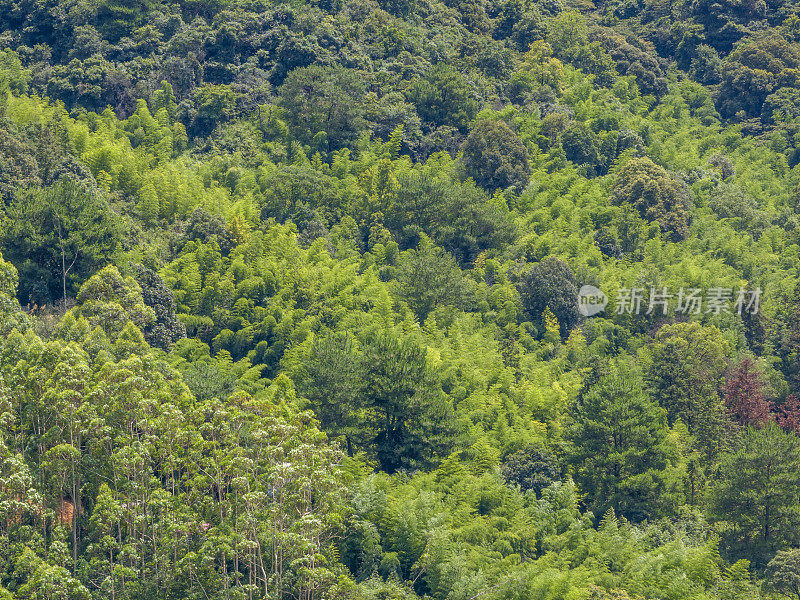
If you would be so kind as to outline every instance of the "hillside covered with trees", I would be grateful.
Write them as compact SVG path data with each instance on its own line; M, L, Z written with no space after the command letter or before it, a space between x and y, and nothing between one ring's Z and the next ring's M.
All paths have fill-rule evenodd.
M800 598L800 7L791 1L544 0L0 0L0 600L740 600Z

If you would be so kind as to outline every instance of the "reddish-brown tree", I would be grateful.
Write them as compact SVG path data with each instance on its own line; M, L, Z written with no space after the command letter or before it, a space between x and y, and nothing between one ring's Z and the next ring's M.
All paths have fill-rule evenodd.
M787 431L793 432L800 435L800 402L795 394L790 394L781 407L777 417L777 421L780 427Z
M744 426L748 425L761 426L772 420L771 405L764 397L763 390L763 384L752 360L746 358L729 372L725 386L725 404L732 415Z

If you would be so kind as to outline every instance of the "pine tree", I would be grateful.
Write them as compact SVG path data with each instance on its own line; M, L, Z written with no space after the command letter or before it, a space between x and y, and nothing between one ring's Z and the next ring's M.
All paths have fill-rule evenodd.
M334 336L315 339L308 356L304 360L295 377L300 394L308 399L323 429L330 435L331 439L342 439L348 454L352 456L357 447L364 442L358 427L358 415L363 409L359 401L359 389L361 382L358 353L354 349L352 339L346 336Z
M359 399L367 408L368 426L374 433L370 442L381 468L388 473L430 463L449 448L456 430L451 407L443 393L436 373L426 366L427 349L408 339L403 339L390 330L376 335L365 345L361 361L363 384Z
M669 471L676 450L669 441L665 410L652 401L644 390L640 375L629 365L622 362L610 365L610 370L585 393L573 410L573 423L566 432L571 444L570 459L575 468L575 479L585 493L591 510L598 516L611 508L618 514L634 522L671 513L675 503Z
M646 380L652 396L667 410L670 424L674 424L678 419L684 422L700 447L712 456L724 445L725 408L718 392L725 367L725 358L730 346L717 327L705 327L695 322L665 325L656 333L650 347L645 369Z
M796 501L800 494L800 438L793 434L784 432L775 423L769 423L763 428L748 427L742 438L740 449L724 458L719 479L710 499L709 514L712 519L723 523L723 540L731 556L743 556L748 558L758 567L764 567L777 549L800 543L800 512Z

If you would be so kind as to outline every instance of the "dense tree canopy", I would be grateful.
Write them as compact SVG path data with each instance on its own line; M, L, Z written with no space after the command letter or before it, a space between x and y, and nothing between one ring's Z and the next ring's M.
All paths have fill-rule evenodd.
M795 434L783 432L777 425L772 424L762 429L749 428L743 437L741 447L723 460L722 465L724 476L712 494L710 506L712 517L728 524L724 537L732 552L745 552L753 562L763 565L773 556L776 550L786 545L797 546L797 524L800 517L796 501L800 486L797 470L800 459L800 445Z
M517 0L324 0L0 1L0 599L153 600L476 600L631 598L698 600L797 597L800 401L800 95L800 20L794 0L661 3L603 0L591 4Z
M686 186L648 158L632 159L624 165L618 176L613 189L615 202L632 204L645 220L657 222L663 231L675 241L687 236L690 217L690 197Z

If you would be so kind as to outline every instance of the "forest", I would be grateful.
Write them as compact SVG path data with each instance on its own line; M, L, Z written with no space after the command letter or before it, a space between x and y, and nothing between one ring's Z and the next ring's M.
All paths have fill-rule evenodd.
M800 600L800 3L787 0L51 0L0 0L0 600Z

